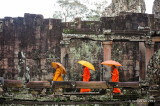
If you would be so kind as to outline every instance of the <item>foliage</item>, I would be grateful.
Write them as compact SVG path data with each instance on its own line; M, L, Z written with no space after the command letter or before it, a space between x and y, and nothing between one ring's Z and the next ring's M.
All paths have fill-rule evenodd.
M102 12L106 6L107 2L107 0L102 0L98 2L97 2L94 0L89 1L87 0L57 0L57 4L58 4L60 8L59 10L54 12L53 17L54 18L58 18L63 19L61 20L65 22L69 21L73 21L75 19L73 18L80 17L83 21L84 19L86 20L93 21L97 21L99 20L102 13Z
M96 2L98 1L93 2L92 0L92 2L90 1L91 8L87 8L89 9L89 13L87 14L86 15L87 20L92 21L99 21L103 11L104 11L107 6L107 2L108 4L107 0L102 0L100 1Z
M58 16L56 15L60 16L57 18L62 18L66 23L66 21L74 19L76 17L80 17L83 13L83 12L87 10L87 9L86 5L80 3L80 1L76 0L58 0L57 2L61 8L61 10L60 11L56 11L56 13L52 16Z

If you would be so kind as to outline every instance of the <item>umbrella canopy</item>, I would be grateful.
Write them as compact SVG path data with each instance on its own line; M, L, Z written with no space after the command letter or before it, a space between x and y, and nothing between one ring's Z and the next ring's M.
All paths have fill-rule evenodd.
M101 63L101 64L109 66L115 65L116 66L122 66L120 63L113 60L108 60Z
M78 61L78 63L89 68L90 69L95 71L95 69L93 65L91 63L87 61L81 60L82 61Z
M66 74L67 73L66 70L63 65L58 62L53 62L51 63L52 67L56 69L57 64L60 68L63 74Z

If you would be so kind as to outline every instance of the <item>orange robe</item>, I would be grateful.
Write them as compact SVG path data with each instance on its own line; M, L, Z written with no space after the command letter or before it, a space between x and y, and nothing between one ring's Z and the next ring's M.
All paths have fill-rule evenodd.
M88 82L90 79L90 72L88 68L86 66L83 71L83 76L82 74L83 80L84 81ZM81 94L83 92L90 92L92 90L90 89L85 89L84 88L80 89Z
M53 75L53 81L63 81L63 79L62 75L63 71L59 68L57 68L55 73Z
M115 68L111 73L112 77L111 76L112 82L119 82L119 73L118 69ZM113 91L113 93L120 93L122 91L118 88L114 88Z

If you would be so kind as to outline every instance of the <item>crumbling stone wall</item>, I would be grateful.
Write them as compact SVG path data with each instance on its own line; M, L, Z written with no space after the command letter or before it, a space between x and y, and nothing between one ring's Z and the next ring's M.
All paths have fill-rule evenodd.
M120 74L120 81L138 81L139 79L139 71L140 67L139 69L140 63L139 65L140 60L139 43L137 42L114 42L112 48L113 48L112 53L112 59L114 59L122 64L122 67L119 68Z
M145 13L146 9L145 7L145 3L144 0L112 0L112 2L109 6L105 8L104 13L103 11L102 16L109 17L111 17L118 16L120 12L126 12L141 13Z
M155 18L160 18L160 1L159 0L155 0L153 6L153 8L152 12L155 16Z
M101 17L101 24L102 22L101 26L102 28L100 29L107 30L117 31L121 32L122 30L126 32L133 33L131 32L135 33L135 31L137 31L139 35L143 36L145 32L147 36L147 32L152 31L152 30L155 31L159 31L160 29L160 19L155 18L153 14L134 13L122 12L119 16L111 17Z
M44 80L51 79L53 69L51 68L50 63L53 61L60 61L60 41L62 38L62 33L61 20L57 19L44 19L42 15L29 14L25 14L24 17L10 18L12 17L6 17L3 19L1 19L0 30L0 72L1 72L0 76L1 76L7 79L20 79L25 81L30 80Z
M81 75L83 71L82 67L83 66L76 62L80 61L78 60L83 60L88 61L94 65L96 70L97 71L90 70L91 74L91 80L101 80L100 77L101 72L102 68L100 63L102 62L103 58L103 49L101 43L101 42L89 40L90 39L83 39L74 38L76 39L71 39L69 44L68 44L66 48L67 50L67 55L64 60L66 62L64 63L68 73L65 77L68 81L69 80L81 81L82 79ZM78 35L81 36L83 35ZM66 34L65 36L67 36Z
M72 22L67 22L63 23L63 29L64 27L63 32L63 33L70 34L99 34L103 32L100 30L100 25L101 25L100 21L82 21L81 18L74 18L76 19Z
M85 44L84 47L88 45L90 45L81 41L89 40L87 42L89 43L93 41L98 41L102 43L103 42L108 40L113 41L112 46L112 51L111 55L112 55L111 59L116 60L122 63L123 67L119 68L120 72L120 80L123 81L138 81L139 79L139 74L140 70L141 60L139 44L137 41L143 41L149 37L150 37L150 30L159 30L159 25L157 19L154 18L154 15L151 15L139 13L129 13L123 12L125 13L121 13L119 16L113 17L102 17L100 22L101 22L98 32L99 31L100 33L97 33L93 34L94 37L89 37L90 34L86 34L84 33L88 30L89 33L90 29L86 29L81 26L81 28L77 27L71 27L71 25L68 25L68 27L65 27L64 30L72 28L71 29L75 31L73 32L67 32L71 34L72 35L68 36L63 36L63 39L68 39L67 46L68 44L68 59L67 64L68 71L71 71L69 78L70 79L77 80L75 79L80 80L80 77L77 77L80 72L82 70L81 67L77 66L79 64L75 63L80 59L84 59L90 61L92 64L92 59L91 57L86 55L87 54L92 54L92 50L95 46L97 49L101 46L98 43L98 45L90 46L86 49L79 48L79 46L76 46L78 42L78 45L82 45ZM103 77L101 76L102 74L97 74L99 78L100 78L104 80L109 80L109 74L111 73L105 72L109 70L105 69L103 70L103 66L98 66L97 68L101 70L101 73L104 72ZM97 55L98 58L94 58L94 61L103 61L103 51L101 55L97 52L99 54L99 58ZM100 38L101 33L102 32L111 33L103 36L101 40L97 40L96 37ZM81 25L85 22L82 21L77 24ZM81 70L75 73L76 75L72 74L77 70ZM77 33L76 30L81 31L81 33ZM86 56L83 57L83 52ZM97 65L101 64L100 63L97 62ZM74 23L73 21L72 24ZM110 32L105 32L108 31Z
M150 15L139 13L122 13L118 16L114 17L102 17L101 19L102 23L102 27L104 31L106 34L106 39L115 41L114 43L113 41L112 54L112 59L115 59L123 64L123 66L124 67L120 68L121 77L120 80L122 81L137 80L137 77L143 74L145 74L146 68L146 66L143 66L145 68L141 69L143 65L141 64L144 60L145 63L145 58L148 58L144 56L140 52L139 44L136 42L134 41L145 41L145 45L143 50L145 50L148 44L151 46L152 45L151 36L160 36L158 35L160 28L159 23L159 19L154 18L154 15ZM143 73L139 74L138 72L142 71L143 69ZM160 45L157 43L153 44L156 45ZM153 32L158 34L152 34ZM155 49L159 47L155 47L154 49ZM143 56L143 60L142 58Z
M148 14L136 13L131 13L123 12L122 14L121 12L119 16L111 17L102 17L101 19L102 23L102 27L105 29L116 30L124 30L128 31L139 30L149 29L151 26L151 29L153 25L154 27L153 23L154 25L154 19L149 23L148 21L152 19L152 17L147 15Z
M66 68L68 73L65 77L66 80L79 80L82 78L78 75L81 73L81 66L76 62L79 60L87 60L94 64L96 68L95 72L91 71L93 75L91 80L98 80L103 79L107 80L108 76L103 78L102 79L102 74L103 68L100 64L103 60L103 50L102 43L108 41L113 41L112 59L116 60L122 63L126 67L122 67L120 72L124 78L120 81L136 80L138 68L139 60L139 51L138 44L129 41L139 41L150 40L150 31L155 30L160 30L159 19L155 19L153 15L144 14L138 13L122 13L118 16L114 17L102 17L100 22L87 21L75 20L75 22L63 23L62 25L61 20L55 19L43 19L42 15L27 14L23 17L14 18L8 17L0 20L0 71L0 75L8 79L18 79L27 81L30 80L46 80L51 79L53 71L50 64L53 61L58 61L63 63ZM105 30L110 30L110 35L105 35ZM128 40L128 42L122 41L118 42L117 40ZM63 38L62 35L62 28L63 30Z
M154 54L150 60L150 61L147 67L147 75L146 75L148 79L147 79L150 83L151 84L159 84L160 82L160 45L159 43L159 48Z

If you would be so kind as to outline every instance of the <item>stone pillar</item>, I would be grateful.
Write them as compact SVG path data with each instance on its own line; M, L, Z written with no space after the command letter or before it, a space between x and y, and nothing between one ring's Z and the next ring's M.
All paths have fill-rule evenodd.
M154 0L152 11L152 14L156 15L155 16L155 18L160 18L160 1L158 0Z
M111 58L112 42L113 41L107 41L109 42L104 42L102 43L103 47L103 61L110 60ZM111 68L107 67L109 68L105 68L104 66L103 70L104 68L104 72L102 69L101 74L102 81L103 80L109 80L110 78L110 72Z
M61 44L61 62L65 68L67 72L67 75L68 76L64 76L64 80L67 80L71 78L69 77L68 74L70 74L70 70L68 68L68 53L69 45L69 41L63 40L62 39L60 46Z
M140 82L141 80L145 80L146 70L146 48L144 42L140 42L139 44L140 56L140 64L139 77Z
M101 43L103 44L103 57L104 55L103 59L104 61L112 59L111 58L111 53L112 45L112 41L108 41L110 42L105 42Z
M67 54L67 50L68 48L64 46L62 47L61 48L61 62L64 66L66 63L65 62L65 58Z
M65 65L69 63L66 63L66 59L67 57L65 56L68 56L68 51L69 47L68 49L70 42L70 40L61 40L60 44L61 48L61 62L65 67L66 68L68 67Z
M139 43L140 57L140 67L139 76L140 80L145 80L147 68L147 64L148 65L150 60L154 53L154 46L155 42L156 42L160 41L160 39L159 41L156 37L156 39L152 38L152 42L150 43L145 42L141 42Z
M76 26L77 29L81 29L81 25L82 27L81 22L81 18L75 18L74 22Z
M146 46L146 68L147 70L147 65L148 65L150 60L154 53L154 43L152 44L148 44L144 45Z

